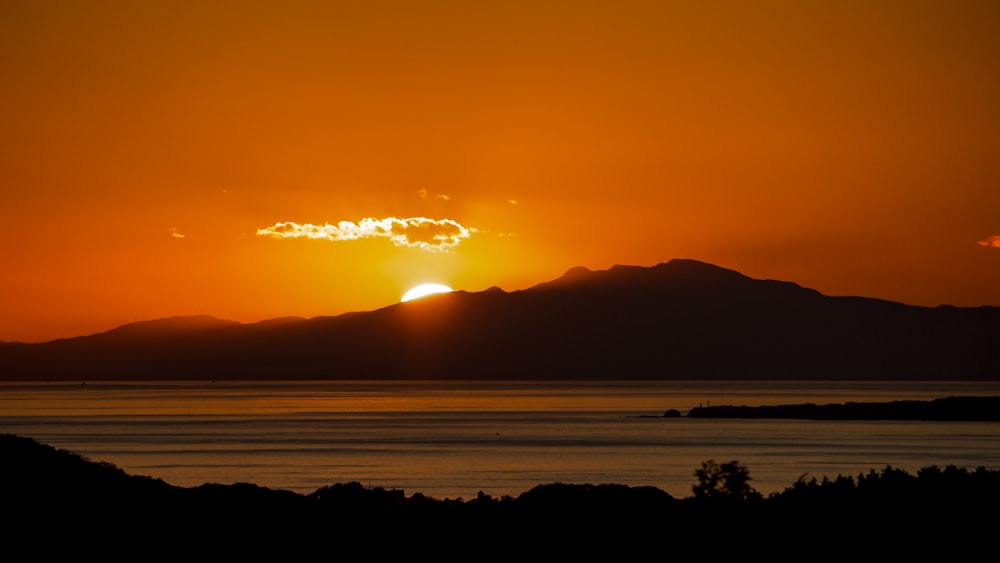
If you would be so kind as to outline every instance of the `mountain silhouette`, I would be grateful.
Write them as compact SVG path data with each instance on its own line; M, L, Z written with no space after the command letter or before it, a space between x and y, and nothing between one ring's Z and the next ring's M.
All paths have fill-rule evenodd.
M864 297L828 296L788 281L752 279L738 272L694 260L676 259L650 267L618 266L596 272L577 266L554 280L510 293L495 287L479 292L453 291L369 311L311 318L290 317L249 324L203 316L179 317L131 324L98 334L34 344L0 343L0 380L245 379L591 379L614 380L662 379L779 380L1000 380L1000 307L923 307Z

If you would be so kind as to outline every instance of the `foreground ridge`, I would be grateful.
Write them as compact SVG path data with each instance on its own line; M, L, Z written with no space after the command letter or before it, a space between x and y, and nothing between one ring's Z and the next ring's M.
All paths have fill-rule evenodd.
M95 538L104 538L103 553L128 552L127 546L113 538L127 538L131 542L153 542L159 551L183 553L196 548L202 554L312 553L318 539L325 545L352 545L379 554L410 551L416 545L445 541L452 547L487 547L494 553L516 554L527 548L586 554L595 548L614 548L617 553L642 553L667 543L675 553L692 554L714 544L713 554L795 554L800 540L820 533L836 542L824 549L845 553L890 548L893 554L926 553L926 549L945 549L950 554L974 553L989 546L1000 518L994 509L1000 499L1000 470L927 467L913 475L890 467L859 476L797 482L766 498L745 487L731 489L715 486L710 494L678 499L654 487L635 487L613 484L541 484L516 497L439 500L398 490L368 489L355 482L334 484L305 495L243 483L177 487L154 478L130 475L111 464L92 461L18 435L0 434L0 498L7 513L18 516L6 526L8 550L31 544L32 538L57 537L72 551ZM739 472L742 468L734 461L721 467ZM737 483L744 486L750 475L747 471ZM710 461L701 471L720 467Z

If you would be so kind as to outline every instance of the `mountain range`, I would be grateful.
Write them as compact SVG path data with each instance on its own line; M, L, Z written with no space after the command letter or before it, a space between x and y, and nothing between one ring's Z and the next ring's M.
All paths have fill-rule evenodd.
M275 380L336 379L699 380L1000 380L1000 307L916 306L866 297L825 295L791 282L750 278L735 271L695 260L675 259L649 267L619 265L598 272L577 266L555 280L511 292L495 287L479 292L458 291L436 294L370 311L309 318L289 317L248 324L206 316L176 317L128 324L102 333L41 343L0 343L0 380Z

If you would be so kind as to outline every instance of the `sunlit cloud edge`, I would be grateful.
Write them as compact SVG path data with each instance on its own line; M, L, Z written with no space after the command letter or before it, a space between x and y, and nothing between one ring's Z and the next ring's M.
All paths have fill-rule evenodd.
M977 241L977 244L984 247L993 248L1000 248L1000 235L993 235L988 237L982 241Z
M279 222L256 231L257 236L261 236L280 239L300 239L338 241L351 241L372 238L388 238L396 246L415 248L431 251L446 251L458 245L462 239L467 239L476 229L466 227L451 219L433 219L425 217L415 217L403 218L390 217L381 219L365 218L357 222L341 221L336 224L326 223L321 225L301 224L294 222Z

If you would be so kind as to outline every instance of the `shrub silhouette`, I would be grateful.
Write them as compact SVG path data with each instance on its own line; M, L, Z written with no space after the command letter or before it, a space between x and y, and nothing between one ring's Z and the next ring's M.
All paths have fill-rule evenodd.
M748 468L735 460L726 463L718 464L713 459L702 463L701 468L695 471L698 482L692 487L695 499L723 499L746 500L760 497L759 493L753 489L749 483L751 479Z

